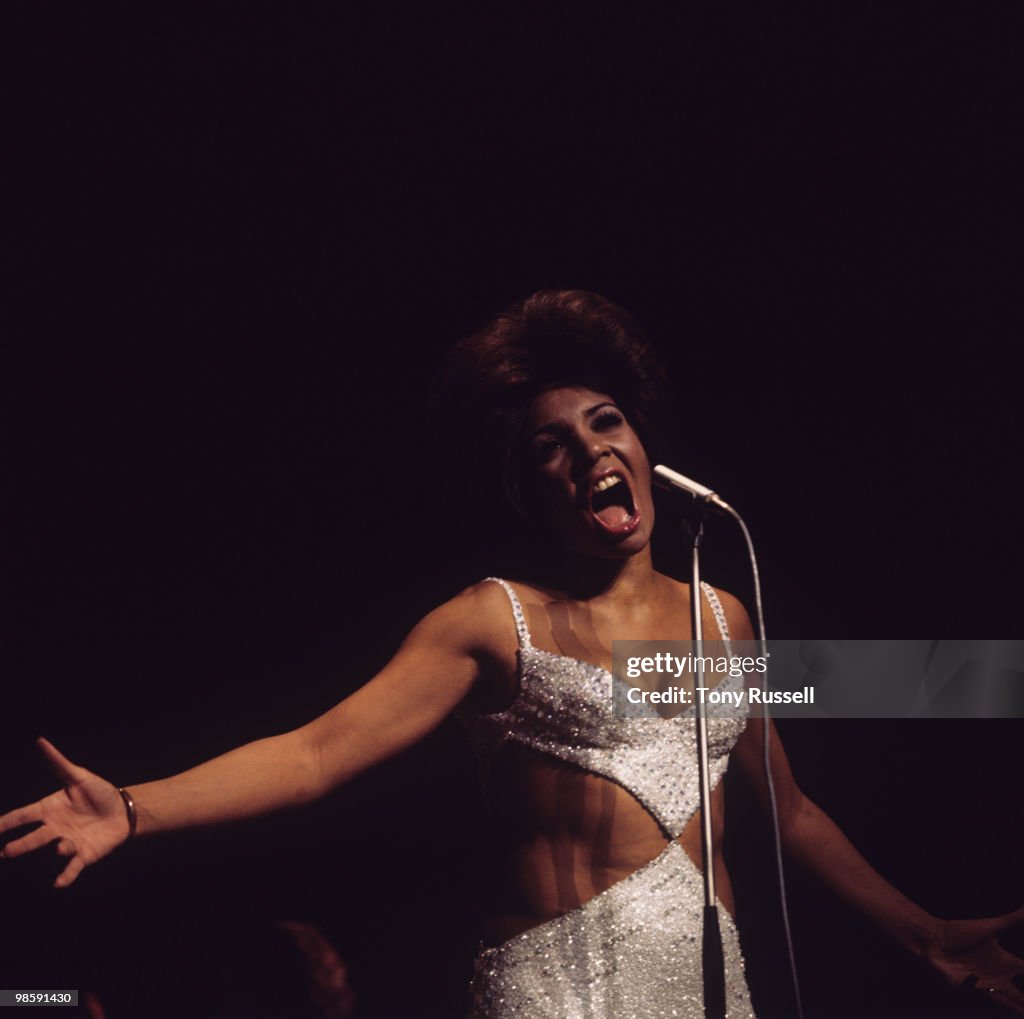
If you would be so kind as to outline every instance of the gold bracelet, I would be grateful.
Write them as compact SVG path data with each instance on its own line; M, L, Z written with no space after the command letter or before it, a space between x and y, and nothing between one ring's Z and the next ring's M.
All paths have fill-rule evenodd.
M119 792L124 802L129 826L129 830L128 839L135 838L137 827L137 814L135 804L133 798L127 789L123 788L119 788Z

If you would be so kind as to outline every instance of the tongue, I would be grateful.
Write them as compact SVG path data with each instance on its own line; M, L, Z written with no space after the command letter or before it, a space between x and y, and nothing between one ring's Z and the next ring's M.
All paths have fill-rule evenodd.
M602 523L608 527L617 527L623 525L630 519L630 515L627 509L620 505L613 504L603 508L595 514Z

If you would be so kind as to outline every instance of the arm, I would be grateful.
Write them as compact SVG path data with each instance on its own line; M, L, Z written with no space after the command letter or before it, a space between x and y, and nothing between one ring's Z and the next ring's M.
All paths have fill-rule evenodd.
M973 920L944 920L932 916L883 878L850 842L830 817L800 791L793 777L774 725L770 721L770 766L778 805L780 837L784 853L844 902L868 918L906 950L935 969L951 988L974 988L1020 1015L1024 1015L1024 996L1013 983L1024 975L1024 962L998 944L998 937L1024 919L1024 907L999 917ZM752 718L733 752L737 764L756 789L765 808L769 805L763 762L764 722Z
M770 731L770 767L777 800L780 841L787 857L816 878L841 900L870 919L905 949L922 958L932 949L941 933L941 922L907 898L879 874L851 843L831 818L802 792L794 779L784 750L773 723L769 721ZM757 793L759 802L768 811L770 804L764 772L764 720L752 717L733 752L732 760Z
M833 820L804 794L796 782L774 724L769 719L769 765L777 803L780 840L786 856L815 877L838 898L869 919L907 951L929 964L953 987L977 987L993 1000L1024 1016L1024 997L1012 983L1014 975L1024 973L1024 962L999 946L996 937L1024 919L1024 908L994 919L949 921L932 916L883 878L849 841ZM764 764L765 720L752 717L733 751L733 761L752 787L765 811L771 809ZM738 640L754 639L748 616L734 597L722 595L731 632Z
M250 817L313 801L361 772L408 747L432 731L467 694L477 678L487 642L480 642L478 622L486 619L486 594L470 590L428 614L410 633L389 663L369 682L316 720L289 732L253 742L172 777L130 788L138 809L138 834L143 834Z
M412 631L387 666L367 684L320 717L293 731L252 742L167 779L132 786L140 835L252 817L313 800L375 764L403 750L433 730L467 694L481 675L514 660L514 634L509 633L497 585L485 584L470 589L429 614ZM39 827L4 846L1 856L9 859L57 840L57 853L71 859L55 884L65 888L83 869L109 853L128 837L128 825L122 797L112 784L70 762L43 739L39 745L65 788L43 799L0 817L0 833L35 822Z
M925 954L939 935L939 921L908 899L878 874L827 815L803 793L795 780L774 723L769 720L770 766L777 806L780 841L787 856L826 885L837 897L872 920L906 949L917 955ZM731 760L749 783L766 812L771 809L764 765L764 719L752 716L733 751ZM736 640L755 640L749 617L738 600L722 591L721 596L731 633Z

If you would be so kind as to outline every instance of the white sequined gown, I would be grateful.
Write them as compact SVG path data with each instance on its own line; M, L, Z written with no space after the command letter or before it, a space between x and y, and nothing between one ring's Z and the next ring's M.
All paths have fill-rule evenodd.
M612 708L612 675L604 668L533 647L520 604L508 582L488 577L503 586L510 599L520 646L519 692L511 705L499 713L463 715L485 764L506 741L514 741L616 782L636 797L662 827L668 844L656 858L578 907L493 947L481 947L475 963L472 992L475 1019L668 1019L703 1019L701 952L703 913L703 877L676 840L700 805L693 710L670 720L616 718ZM728 1019L753 1017L737 930L728 912L720 908ZM713 788L726 771L729 755L747 721L742 717L708 717L710 780ZM702 584L724 640L728 640L726 621L714 590Z

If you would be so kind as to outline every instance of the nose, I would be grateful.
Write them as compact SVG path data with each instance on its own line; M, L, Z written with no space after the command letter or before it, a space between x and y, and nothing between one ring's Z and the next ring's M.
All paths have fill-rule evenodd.
M612 456L610 446L602 436L591 434L578 436L577 447L577 476L582 477L601 459Z

